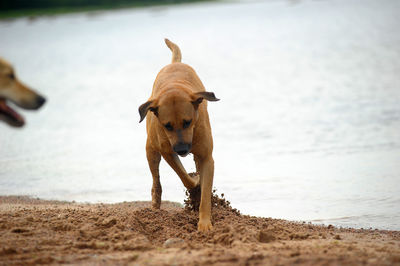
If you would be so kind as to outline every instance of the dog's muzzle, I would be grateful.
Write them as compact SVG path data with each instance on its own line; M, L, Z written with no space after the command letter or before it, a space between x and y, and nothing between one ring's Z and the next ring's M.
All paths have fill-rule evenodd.
M173 149L178 155L182 156L186 156L190 151L191 147L191 143L179 143L175 145L174 145Z
M47 100L43 97L39 95L36 97L36 109L39 109L46 101Z

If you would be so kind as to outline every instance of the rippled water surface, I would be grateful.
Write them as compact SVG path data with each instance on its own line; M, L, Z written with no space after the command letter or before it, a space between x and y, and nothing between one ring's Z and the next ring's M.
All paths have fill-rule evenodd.
M156 73L171 60L171 54L162 40L166 36L180 45L184 62L193 66L209 91L214 91L222 101L208 104L214 137L215 187L231 201L233 206L248 214L337 225L369 228L400 229L400 0L365 0L283 1L227 2L124 10L99 13L77 14L31 20L0 21L0 54L14 64L19 78L49 97L48 103L38 112L21 111L28 122L24 130L15 130L0 123L0 195L25 194L43 198L95 202L111 202L137 200L150 200L151 177L145 156L145 124L138 124L138 106L148 99ZM163 199L182 202L184 195L183 185L166 163L161 163L161 180L163 187ZM189 157L183 161L189 172L194 170L194 164Z

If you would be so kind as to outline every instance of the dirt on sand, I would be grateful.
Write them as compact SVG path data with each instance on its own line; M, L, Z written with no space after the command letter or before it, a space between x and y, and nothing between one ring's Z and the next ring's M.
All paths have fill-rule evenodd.
M0 197L0 265L58 264L109 265L268 265L290 265L294 264L315 265L367 264L376 265L400 265L400 231L342 229L331 226L321 226L275 219L247 216L232 208L225 199L214 194L213 199L212 219L214 228L210 233L197 233L198 212L193 211L189 196L184 209L179 203L163 202L160 210L152 210L150 202L127 202L115 204L82 204L67 202L49 201L16 196Z

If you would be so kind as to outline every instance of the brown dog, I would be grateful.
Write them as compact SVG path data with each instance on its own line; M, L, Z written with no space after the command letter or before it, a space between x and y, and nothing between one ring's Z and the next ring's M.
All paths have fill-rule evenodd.
M147 158L153 179L152 194L152 208L160 208L162 191L159 174L159 164L162 156L178 175L186 188L191 189L200 184L201 188L201 198L199 214L198 230L204 232L212 229L211 218L211 198L214 170L214 161L212 156L213 142L207 107L207 102L202 100L218 101L213 92L206 92L204 86L195 72L191 67L181 62L181 52L177 45L165 39L166 44L172 51L172 63L164 67L157 76L153 86L152 94L148 101L139 107L140 122L144 119L147 113L151 111L147 116L147 136L146 148ZM193 178L188 175L177 155L183 156L193 153L197 171L201 177Z
M33 110L40 108L45 102L45 98L41 96L20 82L17 78L11 65L5 60L0 58L0 119L12 126L19 127L23 126L25 123L24 118L6 104L6 99L11 101L20 107Z

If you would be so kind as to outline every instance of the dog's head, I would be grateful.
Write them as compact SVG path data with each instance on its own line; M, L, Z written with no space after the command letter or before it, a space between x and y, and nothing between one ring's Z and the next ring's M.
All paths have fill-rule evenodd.
M203 100L214 101L218 101L213 92L182 93L182 90L170 90L154 100L150 100L143 104L139 107L140 123L145 117L149 110L154 113L163 129L169 141L174 152L181 156L185 156L190 153L192 143L194 128L199 116L198 109Z
M35 92L23 84L18 80L12 67L8 62L0 58L0 120L3 120L12 126L20 127L24 125L24 121L23 117L6 104L6 101L9 100L17 105L22 108L27 109L34 110L40 108L45 102L45 98Z

